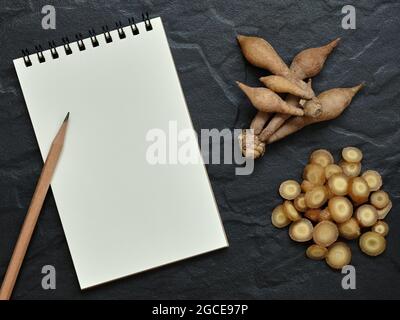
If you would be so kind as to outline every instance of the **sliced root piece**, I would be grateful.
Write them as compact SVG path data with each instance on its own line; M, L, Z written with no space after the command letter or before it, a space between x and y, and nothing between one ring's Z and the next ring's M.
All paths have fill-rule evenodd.
M384 219L390 211L392 208L392 202L390 201L388 205L385 208L377 210L378 218L380 220Z
M328 179L334 174L342 173L343 172L342 168L338 165L334 164L330 164L325 167L325 173L326 179Z
M323 247L327 247L334 243L337 239L339 235L339 232L337 227L336 224L330 221L322 221L317 224L314 228L313 233L313 239L315 243Z
M365 233L360 237L359 244L361 251L370 256L375 256L379 255L385 251L386 247L386 242L385 238L381 235L375 232L371 231Z
M362 175L362 179L363 177L366 181L370 189L370 191L376 191L380 189L382 185L382 178L380 174L377 171L373 170L366 170Z
M333 220L330 212L328 207L320 211L319 221L331 221Z
M336 196L329 200L328 205L329 211L333 220L338 223L343 223L350 219L352 217L353 211L353 206L349 200L345 197L341 196Z
M311 190L306 192L305 194L305 198L306 204L308 208L319 208L326 202L328 198L328 194L326 188L323 186L316 186Z
M359 223L362 227L370 227L372 226L377 222L378 218L378 214L376 208L371 205L366 204L359 207L356 211L356 217Z
M300 220L301 219L301 215L299 213L296 209L291 201L286 200L283 205L283 209L285 213L289 220L294 221Z
M327 185L326 183L324 186L327 192L327 196L328 200L334 197L335 196L337 195L333 193L329 187L328 183Z
M324 184L326 180L325 175L325 171L323 167L317 164L309 164L304 168L303 175L303 179L307 180L313 184L316 185L322 185Z
M324 259L328 251L328 249L324 247L314 244L310 246L309 246L306 251L306 256L311 259L314 260L320 260Z
M348 245L342 242L338 242L329 247L328 252L326 256L326 262L331 268L336 269L341 269L346 265L348 265L351 261L351 251Z
M368 199L370 192L367 182L362 178L360 177L357 177L350 179L348 193L353 202L358 205L362 204L368 201Z
M294 205L296 209L300 212L304 212L308 209L307 208L305 201L305 195L306 194L302 193L295 199L294 200Z
M292 240L299 242L304 242L308 241L312 239L313 227L312 223L307 219L303 218L293 223L290 226L289 231L289 235Z
M283 207L283 205L279 205L272 211L271 220L272 223L275 227L279 228L283 228L290 224L292 221L288 218L284 212Z
M350 240L355 239L359 237L361 233L360 227L356 219L352 218L347 221L338 225L338 228L340 236L346 239Z
M348 190L349 180L347 176L345 174L341 173L336 173L331 176L328 180L328 186L330 191L334 194L339 196L343 196L347 195Z
M383 236L384 237L388 234L389 230L389 227L387 223L383 221L379 221L370 229L373 231Z
M303 180L301 184L301 189L303 193L304 191L304 193L311 190L315 187L315 185L311 183L311 182L307 180Z
M342 150L342 158L347 162L354 163L358 163L362 161L363 155L361 150L355 147L347 147Z
M361 163L352 163L344 161L340 162L340 164L343 171L347 176L352 177L356 177L360 174L361 170Z
M313 222L318 222L320 217L320 210L318 209L309 209L305 212L304 216Z
M370 197L370 202L374 207L378 209L382 209L386 207L389 204L390 200L389 196L385 191L381 190L380 190L372 193Z
M312 164L316 164L321 166L321 167L325 168L329 165L333 164L334 160L333 156L332 155L328 150L324 149L320 149L316 150L311 154L309 162Z
M293 180L287 180L280 184L279 191L281 197L287 200L292 200L296 198L301 193L301 189L299 184L297 181Z

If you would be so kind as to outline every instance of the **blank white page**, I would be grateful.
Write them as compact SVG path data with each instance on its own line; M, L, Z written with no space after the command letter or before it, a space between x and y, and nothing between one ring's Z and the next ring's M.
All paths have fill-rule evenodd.
M112 43L106 43L103 34L98 35L99 47L93 47L89 38L83 40L87 50L79 51L77 43L71 43L72 55L66 55L63 46L57 48L60 58L53 59L49 50L43 52L46 61L40 64L36 55L29 55L33 65L27 68L22 57L13 61L15 66L43 159L47 156L51 142L67 112L71 113L64 147L51 184L80 285L82 289L227 246L227 241L205 168L203 164L175 164L153 165L146 160L146 150L151 143L145 140L149 129L158 128L168 133L169 121L177 121L178 129L193 128L161 20L157 18L151 20L153 30L146 31L144 22L137 24L140 34L134 36L129 26L124 28L126 39L120 39L116 30L110 32L113 39ZM201 156L196 140L190 144Z

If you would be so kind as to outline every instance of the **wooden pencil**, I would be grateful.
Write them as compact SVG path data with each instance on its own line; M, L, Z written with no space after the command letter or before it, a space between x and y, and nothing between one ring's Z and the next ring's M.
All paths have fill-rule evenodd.
M41 209L50 185L51 179L63 147L68 122L69 114L68 112L58 132L53 141L43 167L34 193L27 213L20 233L5 275L0 291L0 300L9 300L11 295L20 269L39 216Z

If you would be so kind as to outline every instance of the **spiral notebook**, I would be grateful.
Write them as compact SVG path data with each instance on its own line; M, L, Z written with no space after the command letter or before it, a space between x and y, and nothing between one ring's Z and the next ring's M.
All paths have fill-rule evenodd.
M174 163L156 164L149 160L149 132L166 134L166 141L170 141L171 124L179 130L193 128L162 23L161 18L146 18L136 25L131 18L127 27L117 23L117 29L110 31L106 27L97 36L93 29L86 39L79 33L72 43L67 37L59 47L52 41L48 50L38 47L34 55L23 49L24 55L14 63L42 156L46 157L53 137L66 113L71 112L64 148L52 181L52 189L80 285L82 289L191 257L227 246L227 241L205 168L202 162L197 141L189 140L185 145L196 151L199 161L187 164Z

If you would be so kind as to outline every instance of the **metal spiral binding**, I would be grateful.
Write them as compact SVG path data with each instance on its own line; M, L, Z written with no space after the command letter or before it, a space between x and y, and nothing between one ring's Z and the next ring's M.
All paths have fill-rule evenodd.
M128 19L129 24L131 28L133 35L135 35L139 34L139 31L137 27L133 17L132 17Z
M116 22L116 25L118 33L120 39L122 39L126 38L126 35L123 29L121 21L117 21L119 22Z
M45 59L43 54L43 50L41 45L37 45L39 46L35 46L36 51L37 51L36 53L38 57L39 63L41 63L45 62Z
M89 30L89 34L92 44L93 47L95 47L99 46L99 43L96 36L95 30L92 28L93 29Z
M142 18L145 23L146 31L151 31L153 29L149 16L148 12L147 11L144 15L142 12Z
M57 47L55 41L49 41L48 44L52 59L59 59L59 54L56 48ZM62 39L62 41L66 56L73 53L68 36L64 36ZM146 31L150 31L154 29L153 28L148 12L142 14L142 19L145 25ZM119 39L126 39L126 34L124 28L120 20L115 23ZM99 42L97 38L98 34L96 34L93 28L88 31L92 46L94 48L99 46ZM85 44L83 41L83 37L81 33L77 33L75 36L76 41L79 51L83 51L86 50ZM27 48L22 50L23 59L26 67L32 66L32 61L30 58L30 53ZM36 53L39 63L44 63L46 60L43 54L43 49L41 45L36 45L35 48ZM130 17L128 20L129 25L134 36L138 35L140 32L137 26L133 17ZM110 33L108 26L104 25L102 29L106 44L114 41Z
M77 34L76 33L75 38L76 38L79 50L82 51L86 49L84 44L83 41L83 37L81 33Z
M103 26L102 27L103 32L105 39L106 43L111 43L113 41L107 25Z
M63 37L62 40L63 44L64 42L64 47L66 55L68 55L72 54L72 49L71 49L69 44L70 44L68 37Z
M56 45L55 41L49 41L49 46L51 53L53 59L57 59L59 56L59 55L56 49Z
M28 49L23 49L22 51L24 62L27 68L28 67L32 65L32 63L29 57L30 53L29 53Z

